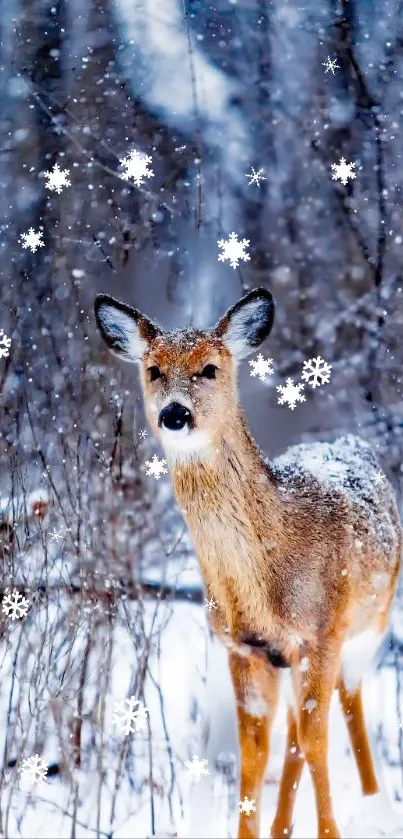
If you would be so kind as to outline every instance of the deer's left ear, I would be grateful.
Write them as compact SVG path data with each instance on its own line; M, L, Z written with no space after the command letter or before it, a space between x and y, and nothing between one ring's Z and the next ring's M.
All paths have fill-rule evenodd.
M98 294L95 300L94 311L97 325L103 339L113 354L130 362L136 362L140 361L150 342L160 334L161 330L151 321L137 310L105 294Z
M213 334L222 339L233 356L239 360L248 356L268 337L272 328L274 317L274 301L270 292L262 287L252 291L239 300L235 305L230 308L213 329Z

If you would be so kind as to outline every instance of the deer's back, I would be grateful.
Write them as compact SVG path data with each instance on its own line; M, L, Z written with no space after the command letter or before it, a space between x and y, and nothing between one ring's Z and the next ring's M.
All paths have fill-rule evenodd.
M273 468L279 491L283 493L292 512L288 523L294 535L300 517L300 527L306 528L308 542L311 534L318 534L314 552L322 558L319 568L322 581L329 577L329 586L324 588L330 591L330 581L338 585L341 575L345 575L345 586L340 586L344 598L351 599L352 623L364 626L375 614L388 606L400 564L401 538L401 527L393 489L383 474L380 465L371 448L364 440L348 434L330 443L303 444L292 447L274 461Z

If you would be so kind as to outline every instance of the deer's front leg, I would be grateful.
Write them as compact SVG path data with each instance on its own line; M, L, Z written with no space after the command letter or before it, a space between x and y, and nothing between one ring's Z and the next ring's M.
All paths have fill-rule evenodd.
M240 809L238 833L238 839L260 839L260 810L263 782L269 754L269 739L278 699L278 674L276 670L256 655L245 656L230 652L229 663L235 695L238 724L241 769L240 774Z

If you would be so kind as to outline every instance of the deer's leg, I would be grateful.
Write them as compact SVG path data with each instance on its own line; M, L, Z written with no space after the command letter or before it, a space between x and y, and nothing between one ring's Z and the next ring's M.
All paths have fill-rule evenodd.
M362 699L361 686L353 692L348 691L342 678L339 679L339 695L343 712L346 722L352 748L359 772L363 794L370 795L377 793L379 790L369 742L366 727Z
M315 793L319 839L338 839L340 834L334 817L331 796L328 763L328 719L331 699L338 675L340 646L337 642L324 644L318 649L309 651L309 666L306 672L293 671L298 693L298 735L299 745L308 764Z
M295 800L300 779L304 763L304 758L299 749L296 717L293 709L289 707L287 720L288 724L286 748L276 813L271 830L272 839L282 839L292 836L292 818Z
M238 839L260 839L260 811L263 783L269 752L269 736L277 705L278 691L278 674L275 669L253 654L247 657L231 653L229 657L230 668L236 701L240 752L240 801L243 805L240 809L238 833ZM250 801L251 807L247 806Z

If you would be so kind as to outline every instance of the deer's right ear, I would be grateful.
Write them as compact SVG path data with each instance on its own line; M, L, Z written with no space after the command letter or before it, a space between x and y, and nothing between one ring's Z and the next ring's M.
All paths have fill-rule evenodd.
M130 362L136 362L140 361L151 340L161 334L161 330L147 318L135 309L105 294L99 294L95 299L94 310L97 326L103 339L112 353Z
M259 288L248 293L229 309L216 326L213 333L222 339L233 356L238 360L246 357L254 351L267 338L273 325L275 305L271 294L267 289Z

